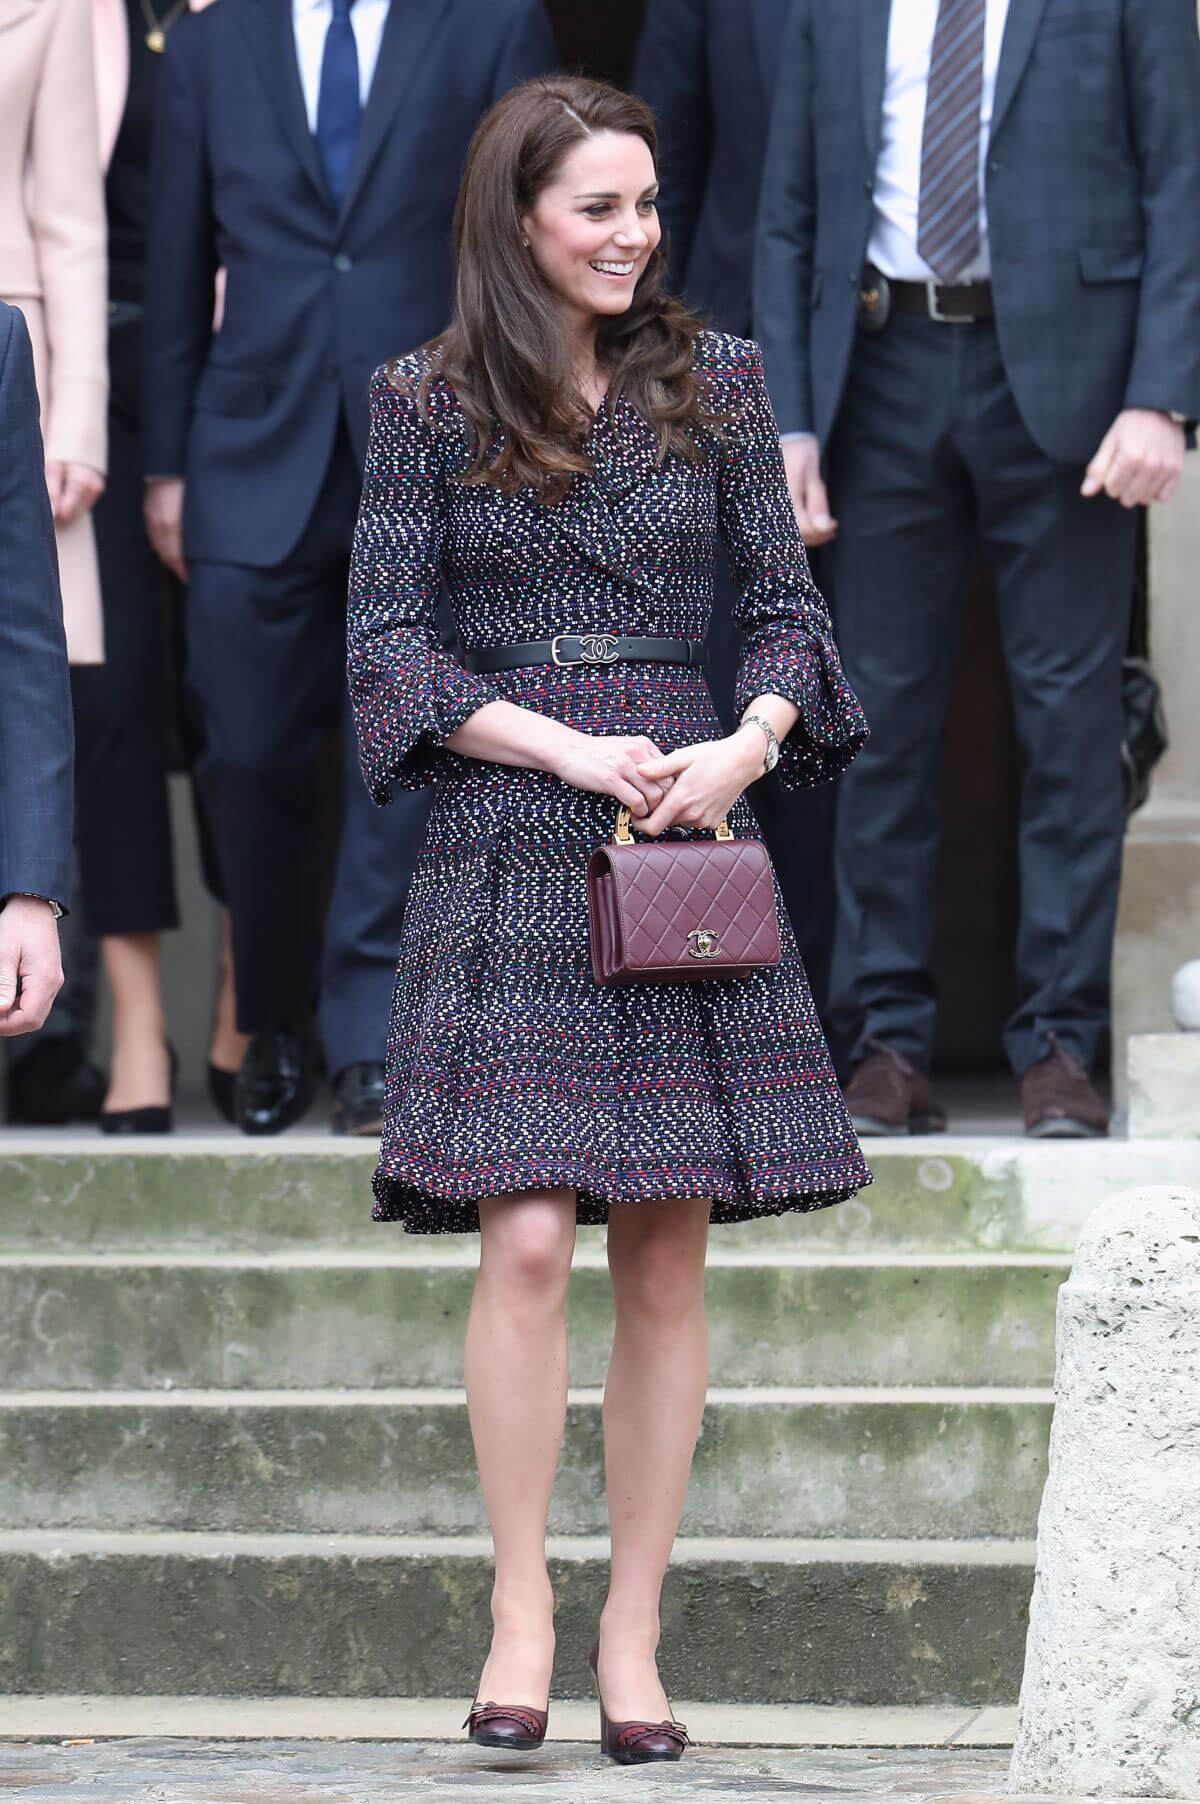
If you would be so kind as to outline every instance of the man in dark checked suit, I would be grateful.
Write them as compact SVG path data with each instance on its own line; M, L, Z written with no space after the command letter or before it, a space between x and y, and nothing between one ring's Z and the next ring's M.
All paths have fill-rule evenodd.
M928 1093L937 1002L930 967L940 751L973 536L978 533L994 582L1022 759L1017 1005L1004 1039L1022 1088L1026 1131L1038 1135L1102 1134L1108 1116L1089 1076L1107 1027L1110 960L1121 864L1120 669L1127 640L1137 504L1169 498L1184 457L1185 421L1200 415L1200 57L1194 0L794 0L785 40L759 220L757 320L801 531L831 545L842 657L871 722L873 739L840 789L836 855L839 909L832 1006L855 1051L848 1099L859 1132L919 1131L944 1124Z
M322 731L345 719L343 825L320 971L320 1017L326 1065L334 1081L334 1131L378 1133L382 1108L385 1035L401 915L429 799L412 795L376 811L362 783L346 698L344 632L347 572L367 435L366 387L373 368L440 331L450 313L452 214L466 145L482 112L515 82L556 66L557 52L540 0L226 0L177 22L166 42L155 152L146 317L145 463L148 529L163 559L188 577L188 680L198 702L207 746L198 770L231 911L239 1029L253 1035L234 1099L245 1132L275 1133L305 1112L314 1087L306 1030L319 955L314 757ZM226 275L223 322L212 330L213 281L219 265Z
M30 336L21 312L0 302L0 1037L16 1037L43 1026L62 981L57 921L68 886L73 817L73 724L54 531L44 476L44 458Z
M750 337L753 327L752 277L755 221L782 38L790 0L648 0L631 85L655 110L660 140L660 217L668 242L673 283L719 330ZM832 827L835 784L785 795L773 773L755 783L751 799L762 824L819 1010L825 1011L833 933ZM733 578L721 557L709 635L710 683L725 724L734 726L733 689L739 637L732 618ZM814 566L816 580L824 584L826 572Z

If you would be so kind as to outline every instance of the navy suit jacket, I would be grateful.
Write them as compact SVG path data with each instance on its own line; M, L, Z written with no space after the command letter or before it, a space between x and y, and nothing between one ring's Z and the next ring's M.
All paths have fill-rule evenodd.
M1200 51L1194 0L1011 0L998 69L986 186L997 334L1017 406L1036 443L1055 460L1083 465L1123 407L1140 406L1200 417ZM872 191L880 134L890 0L794 0L782 50L779 86L764 177L756 275L756 332L781 430L813 430L826 445L838 411L854 338L856 297L872 219Z
M66 900L73 821L73 731L71 699L53 523L44 476L44 457L29 333L21 312L0 302L0 899L15 891Z
M185 555L264 567L280 563L294 548L312 512L343 412L360 465L366 453L368 377L380 363L439 332L449 318L452 282L451 220L466 147L482 112L516 81L557 66L555 44L540 0L392 0L343 202L334 209L305 112L294 40L291 0L221 0L179 21L169 34L161 79L154 159L146 317L145 473L185 476ZM219 333L212 330L213 281L218 265L226 270L224 314Z
M719 329L744 337L751 335L754 226L782 36L788 13L788 0L649 0L635 63L632 87L656 110L660 137L660 218L668 234L671 277L691 305L708 316Z

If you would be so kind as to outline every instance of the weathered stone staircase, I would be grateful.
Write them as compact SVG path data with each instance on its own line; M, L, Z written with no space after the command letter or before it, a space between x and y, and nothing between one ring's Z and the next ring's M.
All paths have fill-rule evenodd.
M486 1645L490 1560L460 1382L462 1333L478 1243L413 1237L369 1220L370 1148L308 1135L262 1144L200 1136L129 1146L7 1135L0 1139L0 1693L363 1698L467 1695ZM946 1140L873 1144L876 1184L856 1201L818 1213L713 1230L709 1268L712 1391L664 1604L664 1671L675 1696L733 1703L1011 1704L1018 1690L1051 1406L1055 1298L1083 1215L1103 1197L1134 1182L1200 1182L1200 1145ZM599 1399L612 1321L601 1231L581 1230L570 1294L572 1400L551 1525L559 1636L556 1694L587 1695L586 1653L603 1589L605 1554Z

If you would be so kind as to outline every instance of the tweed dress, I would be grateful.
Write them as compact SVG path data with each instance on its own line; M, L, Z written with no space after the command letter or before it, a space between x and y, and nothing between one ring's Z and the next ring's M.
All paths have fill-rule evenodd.
M407 356L372 379L370 441L350 575L348 674L363 772L374 801L386 804L394 788L436 787L407 905L388 1035L386 1108L372 1215L418 1233L478 1231L480 1198L559 1185L575 1189L579 1222L605 1222L612 1202L708 1196L714 1224L844 1201L871 1180L843 1104L777 884L783 953L779 966L742 978L600 987L590 973L585 870L593 846L612 837L618 803L544 772L459 756L442 744L477 708L499 697L592 734L647 735L663 753L722 733L702 668L632 662L471 674L441 645L434 622L442 582L448 586L460 646L478 648L584 630L703 639L712 607L715 539L722 537L742 586L735 616L746 637L737 680L738 707L767 692L791 699L801 711L776 767L786 788L832 779L867 737L863 715L842 674L826 607L811 580L790 502L757 345L706 331L694 351L709 406L727 422L700 435L701 462L671 454L658 466L654 435L627 399L599 409L584 445L594 468L555 506L456 479L471 459L471 433L449 383L434 379L425 418L415 400L426 354ZM735 835L762 837L744 795L729 815Z

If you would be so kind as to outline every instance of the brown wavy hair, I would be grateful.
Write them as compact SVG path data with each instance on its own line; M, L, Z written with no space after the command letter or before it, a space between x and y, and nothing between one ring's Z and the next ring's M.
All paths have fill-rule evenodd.
M658 146L653 114L642 101L603 82L572 76L544 76L511 89L480 121L469 148L454 217L456 272L455 311L450 327L427 346L432 358L418 388L418 404L427 416L430 383L439 376L450 382L475 435L474 459L462 479L469 483L491 483L509 494L527 483L546 504L560 500L577 474L591 471L582 443L592 416L575 383L568 332L560 306L522 242L521 222L573 146L599 130L633 134L645 141L657 168ZM672 450L695 462L703 454L696 430L719 425L721 416L706 411L692 350L702 322L663 288L665 257L662 243L649 257L626 313L598 317L595 357L609 379L604 404L610 411L624 393L657 434L659 463ZM497 449L496 425L504 434Z

